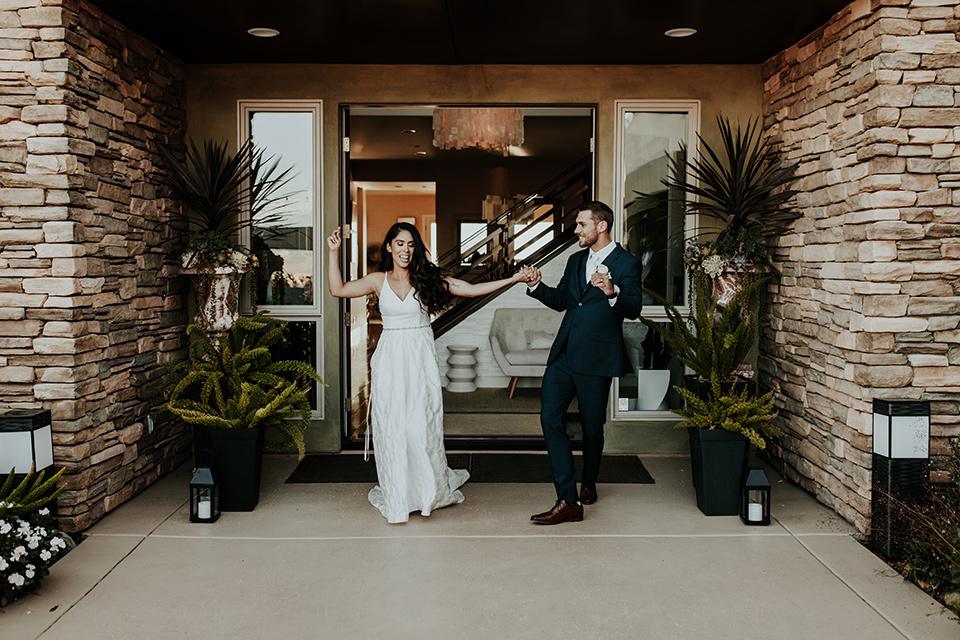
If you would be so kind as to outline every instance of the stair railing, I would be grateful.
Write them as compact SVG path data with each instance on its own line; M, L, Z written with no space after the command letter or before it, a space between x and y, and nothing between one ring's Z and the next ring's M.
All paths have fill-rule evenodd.
M538 266L548 261L570 244L575 238L576 217L580 206L590 200L591 159L588 155L487 224L487 229L474 234L464 241L465 248L458 246L440 256L438 263L447 274L471 283L508 277L522 264ZM438 337L499 294L477 298L455 298L453 304L433 320L434 333Z

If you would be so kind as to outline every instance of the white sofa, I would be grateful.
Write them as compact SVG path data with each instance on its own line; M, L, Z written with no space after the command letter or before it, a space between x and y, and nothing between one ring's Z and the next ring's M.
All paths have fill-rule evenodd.
M508 396L512 399L519 377L543 377L550 349L560 326L562 314L545 308L500 308L495 311L490 331L490 342L495 360L505 375L511 378L508 388Z

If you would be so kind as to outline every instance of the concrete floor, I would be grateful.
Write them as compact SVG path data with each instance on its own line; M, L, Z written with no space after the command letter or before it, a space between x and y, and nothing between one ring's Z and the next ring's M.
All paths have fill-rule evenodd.
M54 566L41 591L0 610L0 637L4 640L168 639L479 638L785 639L958 640L960 627L935 601L897 575L851 536L854 529L802 491L773 478L773 525L747 528L735 517L705 517L697 510L686 457L643 458L656 485L600 485L600 502L586 508L586 521L539 528L528 517L553 505L553 486L526 484L466 484L465 503L437 511L427 519L415 514L407 525L388 525L366 499L369 484L283 484L297 462L291 456L267 456L260 504L252 513L226 513L213 525L190 524L185 503L190 469L181 468L91 528L85 541Z

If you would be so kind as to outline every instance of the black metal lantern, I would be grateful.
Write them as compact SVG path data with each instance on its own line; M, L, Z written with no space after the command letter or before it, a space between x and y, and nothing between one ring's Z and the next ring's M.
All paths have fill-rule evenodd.
M771 485L764 471L758 468L750 468L748 472L741 492L740 509L740 517L744 524L754 526L770 525L770 507Z
M219 487L214 480L211 468L201 467L196 469L190 484L190 522L211 523L217 520L220 516L219 493Z
M33 468L38 472L51 469L54 463L52 444L51 411L47 410L9 410L0 415L0 475L5 477L13 468L15 475L26 475Z

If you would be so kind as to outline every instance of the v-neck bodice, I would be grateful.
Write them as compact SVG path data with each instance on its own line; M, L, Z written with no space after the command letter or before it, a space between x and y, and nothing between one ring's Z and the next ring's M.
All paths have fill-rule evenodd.
M429 316L417 298L415 290L411 289L404 298L400 298L390 285L388 276L385 272L384 282L380 294L379 303L384 329L392 329L422 327L429 326Z

